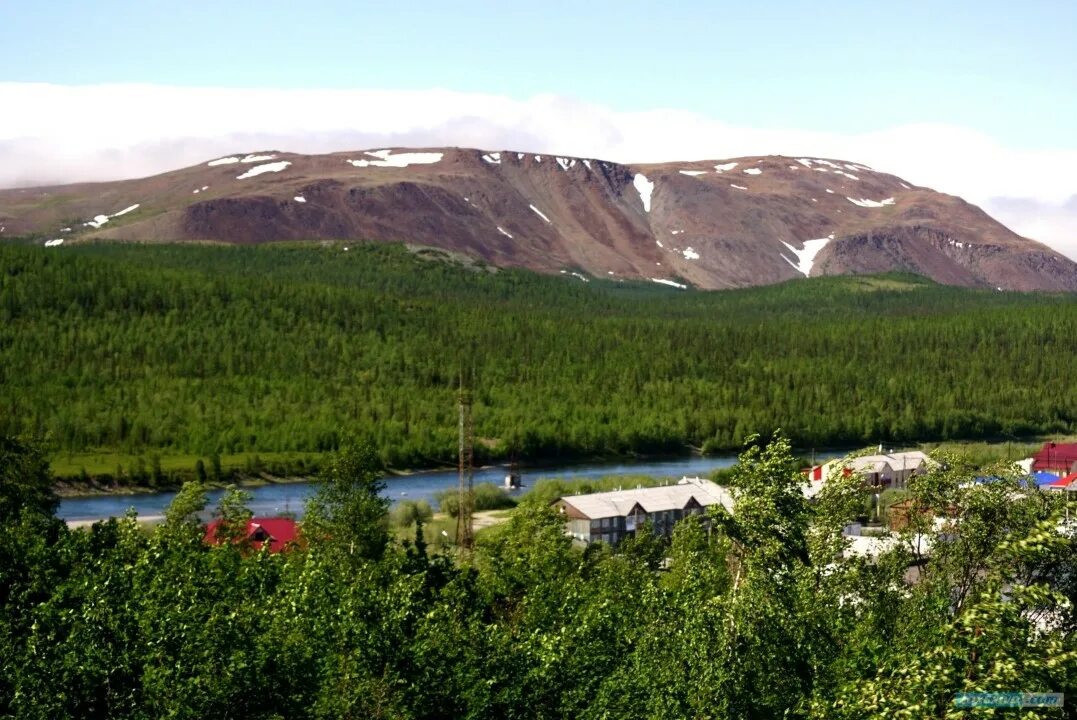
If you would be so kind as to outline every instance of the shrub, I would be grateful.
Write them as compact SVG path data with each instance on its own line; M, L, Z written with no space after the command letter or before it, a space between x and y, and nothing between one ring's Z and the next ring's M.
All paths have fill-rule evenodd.
M393 525L400 527L408 527L420 520L424 523L428 523L433 518L433 511L429 503L424 500L406 500L401 502L392 509L391 514L391 521Z
M513 508L517 502L505 489L491 483L482 483L473 488L474 500L474 511L480 511ZM457 489L446 489L435 495L440 511L446 513L452 517L457 517L459 510L459 498Z

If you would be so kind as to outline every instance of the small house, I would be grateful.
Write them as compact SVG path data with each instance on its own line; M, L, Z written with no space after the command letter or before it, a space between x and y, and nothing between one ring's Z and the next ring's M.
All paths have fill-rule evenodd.
M927 472L934 461L926 454L920 451L909 451L884 454L882 453L857 457L836 459L822 465L815 466L805 471L808 482L804 493L811 498L818 492L829 477L840 468L844 476L857 475L869 486L882 489L893 488L905 488L910 478Z
M257 550L268 544L269 551L274 553L283 551L297 542L299 537L298 526L295 520L289 518L273 517L254 517L248 521L244 538L253 548ZM218 545L223 541L218 532L222 523L221 519L215 519L207 524L204 540L207 544Z
M1072 472L1077 472L1077 443L1064 443L1046 442L1040 450L1033 455L1032 470L1053 473L1061 477Z

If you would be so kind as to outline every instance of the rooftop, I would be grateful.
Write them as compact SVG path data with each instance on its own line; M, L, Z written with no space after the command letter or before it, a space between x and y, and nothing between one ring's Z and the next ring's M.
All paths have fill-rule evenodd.
M634 506L638 504L648 513L660 512L684 508L693 497L702 507L721 503L727 510L732 511L734 501L728 490L708 480L699 478L684 478L676 484L656 487L630 489L561 497L561 501L571 506L584 516L593 519L622 516L627 516Z

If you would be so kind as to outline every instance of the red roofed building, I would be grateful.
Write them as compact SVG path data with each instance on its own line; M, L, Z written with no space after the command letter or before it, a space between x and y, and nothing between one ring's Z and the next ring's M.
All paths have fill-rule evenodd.
M1057 480L1040 486L1044 489L1060 491L1073 491L1077 492L1077 472L1073 472Z
M1061 443L1047 442L1033 457L1032 470L1052 472L1061 475L1074 471L1074 467L1077 463L1077 443Z
M287 518L274 518L254 517L248 522L246 538L253 548L260 549L268 542L270 552L281 552L298 541L298 526L295 520ZM207 524L204 542L215 545L220 544L221 540L218 536L218 530L221 523L221 519L215 519Z

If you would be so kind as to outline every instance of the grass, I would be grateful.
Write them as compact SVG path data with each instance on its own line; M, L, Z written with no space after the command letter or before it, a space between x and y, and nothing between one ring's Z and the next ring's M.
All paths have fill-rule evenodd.
M942 453L963 456L972 464L978 467L982 467L1001 462L1014 462L1030 457L1042 447L1044 442L1052 441L1060 443L1077 442L1077 436L1050 436L1032 440L1027 439L1001 442L955 441L919 444L919 449L929 454Z
M424 524L424 539L431 549L437 551L454 546L456 534L456 519L447 514L438 512L434 514L431 520ZM483 536L491 530L511 518L514 509L495 510L476 512L474 516L474 531L476 538ZM410 541L414 539L415 525L410 524L406 526L391 526L391 532L398 541Z

